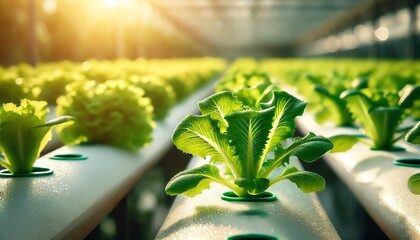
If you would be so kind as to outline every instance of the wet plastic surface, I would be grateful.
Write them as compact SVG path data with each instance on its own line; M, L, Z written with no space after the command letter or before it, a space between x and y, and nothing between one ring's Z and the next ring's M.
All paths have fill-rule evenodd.
M277 200L270 202L232 202L224 201L219 197L228 189L216 184L211 184L211 188L191 199L181 195L177 197L166 220L156 238L157 239L192 239L196 240L203 239L226 239L232 236L246 234L260 234L267 235L281 239L339 239L338 235L320 204L315 193L307 194L302 193L294 184L288 181L282 181L267 190L277 195ZM191 167L204 163L200 158L193 158L189 166ZM294 166L301 167L297 161L293 161Z

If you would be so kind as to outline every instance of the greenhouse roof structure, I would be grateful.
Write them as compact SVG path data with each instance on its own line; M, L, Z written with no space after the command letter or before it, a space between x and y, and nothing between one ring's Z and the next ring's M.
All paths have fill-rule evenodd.
M378 1L364 0L265 0L258 1L248 0L231 0L227 1L221 0L156 0L151 2L160 12L180 28L198 41L205 43L209 48L224 52L228 51L233 55L238 52L250 51L254 56L256 52L265 56L265 52L275 52L284 51L294 46L305 43L344 28L364 22L374 22L376 15L406 5L406 1L392 1L382 0Z

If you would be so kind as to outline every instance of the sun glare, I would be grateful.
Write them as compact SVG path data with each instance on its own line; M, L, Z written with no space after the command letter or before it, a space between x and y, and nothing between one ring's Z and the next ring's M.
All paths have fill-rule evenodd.
M44 0L43 3L42 8L43 6L43 11L48 14L54 14L56 12L57 8L57 4L55 0Z
M103 0L104 5L108 7L113 7L117 6L118 2L118 0Z

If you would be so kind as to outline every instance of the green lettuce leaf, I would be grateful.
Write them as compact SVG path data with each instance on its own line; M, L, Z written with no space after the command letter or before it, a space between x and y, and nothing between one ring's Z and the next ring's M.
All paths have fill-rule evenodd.
M406 141L415 144L420 144L420 120L406 135L405 137Z
M46 115L48 111L47 102L43 101L35 101L23 99L19 107L12 103L5 104L0 110L0 149L5 157L5 160L1 160L0 164L7 168L12 174L23 173L28 173L32 171L34 162L39 156L42 150L51 138L50 128L56 125L74 119L71 117L61 117L45 123Z
M416 85L407 84L400 92L400 99L398 103L399 106L404 109L410 108L416 100L420 99L420 86Z
M311 132L303 138L297 138L287 149L288 151L293 150L290 155L295 156L302 160L306 162L312 162L318 159L322 156L327 152L333 148L333 145L329 139L322 136L318 136Z
M330 120L334 121L337 126L347 126L352 125L353 121L350 113L346 106L346 102L339 97L330 93L327 89L320 85L316 85L314 89L319 95L322 101L322 105L328 107L322 108L321 112L316 114L316 120L322 123Z
M225 186L226 181L219 175L219 170L215 165L206 164L199 167L193 169L189 169L181 172L175 175L168 183L165 189L166 193L171 196L181 194L183 194L189 197L193 197L199 194L204 190L209 188L211 182L217 182Z
M236 155L239 157L242 171L241 177L246 178L255 178L259 170L261 156L267 141L267 137L271 128L272 119L274 114L274 108L264 109L266 110L256 111L251 110L243 111L239 111L226 116L229 126L227 130L227 134L230 141L230 145L234 147Z
M375 143L380 142L380 131L377 127L378 122L371 117L371 112L377 119L381 113L380 113L374 109L374 103L370 99L370 98L358 90L350 90L342 93L341 96L347 103L347 105L353 116L361 125L364 130L366 135ZM375 145L375 147L381 147L376 145Z
M420 194L420 173L417 173L413 175L408 179L408 183L407 184L410 191L415 194Z
M295 183L300 190L305 193L308 193L316 191L320 191L324 190L326 184L325 183L325 179L321 176L317 174L312 172L302 171L302 172L297 169L297 168L293 166L288 166L283 172L280 176L270 181L270 185L272 185L277 182L287 179L292 182Z
M242 103L238 102L231 92L222 92L213 95L199 102L198 106L200 110L203 115L209 114L212 119L217 121L219 127L221 132L225 132L228 126L228 124L225 118L226 115L239 110L242 108Z
M300 100L291 95L286 92L275 91L273 94L273 97L270 102L265 104L261 104L262 108L265 109L272 107L274 107L275 111L274 116L272 122L272 129L271 129L268 137L268 141L263 153L262 158L263 162L267 155L283 141L293 136L296 127L295 122L295 118L302 115L307 103Z
M356 135L334 135L336 136L329 137L329 140L333 143L333 147L334 146L330 152L332 153L337 152L344 152L352 148L355 144L359 142L366 143L363 139L366 136Z
M362 126L366 131L366 135L371 136L375 136L377 135L376 131L375 124L370 117L369 113L373 104L370 99L359 90L349 90L342 93L339 97L346 101L348 107L354 118L358 120Z
M289 159L291 156L295 156L307 162L312 162L318 159L334 147L330 140L322 136L318 136L311 132L302 138L295 138L293 142L288 147L284 148L280 146L276 149L274 159L269 160L265 163L264 168L260 173L260 177L268 177L276 168L280 166L284 166L289 163Z
M384 148L391 148L394 141L394 135L398 126L400 123L402 118L403 110L398 107L379 107L372 109L369 113L372 120L375 124L375 131L376 135L368 135L372 140L375 147Z
M260 109L260 105L259 104L265 101L263 100L269 101L272 95L272 91L277 88L270 83L264 83L262 84L247 88L242 88L237 91L236 94L239 100L241 100L244 104L245 105L249 106L254 109Z
M172 86L166 83L163 78L161 78L156 75L148 74L150 75L142 75L144 76L134 75L130 76L127 80L128 83L140 88L144 90L144 97L149 98L153 107L153 112L156 119L161 120L165 117L171 108L175 105L176 101L176 96Z
M236 176L241 172L241 166L234 154L234 149L229 144L228 138L225 135L221 134L216 122L208 115L201 116L189 115L178 125L173 134L172 139L177 148L185 152L204 158L211 156L211 163L220 162L225 163L230 169L232 173Z

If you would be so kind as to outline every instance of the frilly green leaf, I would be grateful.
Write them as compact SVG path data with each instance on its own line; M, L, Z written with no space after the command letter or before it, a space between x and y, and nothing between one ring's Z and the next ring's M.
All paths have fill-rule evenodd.
M57 128L59 135L65 144L72 145L83 143L85 142L106 144L130 150L134 150L140 147L147 145L152 139L152 132L155 125L152 119L153 108L149 99L144 97L144 90L127 84L122 81L109 81L98 84L92 81L84 81L82 82L76 82L67 86L67 94L57 99L58 104L56 111L58 115L69 115L76 118L78 121L71 125L66 124Z
M272 120L271 128L270 132L268 136L268 141L263 153L262 157L264 158L275 148L283 141L293 136L296 128L295 122L295 118L302 115L307 103L300 100L286 92L282 91L274 91L272 99L267 103L260 105L264 109L274 107L275 111L274 116Z
M227 136L221 134L216 122L208 115L201 116L189 115L178 125L173 134L172 139L177 148L185 152L204 158L211 155L211 162L222 162L226 164L235 175L239 173L241 169L237 158L233 153L233 149L229 144Z
M307 162L312 162L318 159L327 152L332 149L333 145L330 140L322 136L318 136L311 132L302 138L294 138L292 143L288 146L284 148L279 145L274 153L274 159L271 159L266 162L259 176L268 177L277 167L284 166L289 163L291 156L295 156Z
M176 104L176 96L174 91L171 85L167 84L163 79L155 75L147 75L141 76L135 75L128 78L128 83L140 88L144 90L145 93L144 96L150 99L153 107L153 111L156 119L160 120L164 118L172 107Z
M209 114L212 119L217 121L219 127L221 132L225 132L228 126L228 122L226 121L225 116L233 112L240 110L242 107L242 103L238 101L231 92L220 92L213 95L199 102L198 105L200 110L203 115Z

